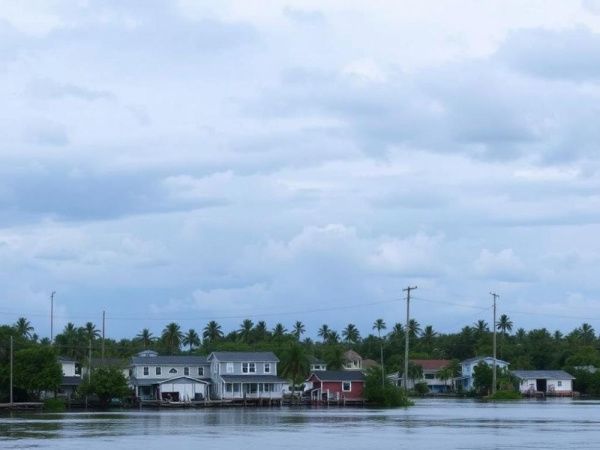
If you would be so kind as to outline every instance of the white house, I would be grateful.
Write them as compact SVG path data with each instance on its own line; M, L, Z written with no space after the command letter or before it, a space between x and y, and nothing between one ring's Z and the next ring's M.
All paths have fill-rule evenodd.
M461 362L461 376L456 381L457 385L461 385L463 390L473 390L474 370L479 363L483 362L489 366L493 366L494 358L489 356L485 357L476 357L465 360ZM498 370L504 369L508 367L509 363L505 361L496 358L496 366Z
M288 385L287 381L277 376L277 367L279 360L272 352L214 352L207 358L210 365L210 373L212 380L212 395L219 399L255 399L259 398L274 399L281 399L284 391Z
M130 370L130 385L135 391L135 395L142 400L160 400L177 402L198 401L208 398L210 381L210 365L204 356L160 356L154 351L143 351L131 359Z
M62 369L62 378L60 386L57 393L58 396L70 398L74 395L78 387L81 383L81 372L75 361L70 358L61 356L58 359Z
M519 381L519 388L521 393L529 393L542 392L551 395L571 395L573 392L573 380L576 378L562 370L516 370L511 372Z

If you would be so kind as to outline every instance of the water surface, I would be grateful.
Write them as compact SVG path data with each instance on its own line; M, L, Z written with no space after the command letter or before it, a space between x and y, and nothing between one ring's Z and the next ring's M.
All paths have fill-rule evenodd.
M331 450L394 448L399 449L495 449L524 448L535 449L600 448L600 402L560 400L484 403L471 400L426 399L417 401L414 407L405 409L297 408L238 408L194 410L130 411L102 413L18 414L0 416L0 448L52 448L86 450L146 449L174 450L183 448L240 449L263 449L280 448L293 449L324 448Z

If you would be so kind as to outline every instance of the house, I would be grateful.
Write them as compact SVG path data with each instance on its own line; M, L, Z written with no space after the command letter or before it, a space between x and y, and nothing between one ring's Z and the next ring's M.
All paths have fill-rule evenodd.
M323 361L313 356L309 356L310 373L311 372L316 371L327 370L327 364Z
M308 389L304 392L308 392L312 401L318 401L363 400L365 377L362 371L354 370L344 370L340 371L313 371L305 382Z
M280 360L271 352L212 352L207 359L210 366L210 374L212 382L212 396L219 399L282 399L284 390L289 386L287 381L277 376L277 366Z
M411 365L420 367L422 370L422 376L414 379L409 378L407 381L407 389L413 389L417 383L426 383L430 392L435 393L442 393L450 391L452 384L452 378L447 380L443 380L439 378L438 373L443 369L450 366L451 362L450 360L438 359L432 359L430 360L422 359L409 360ZM404 381L401 372L387 376L392 382L402 387L404 386Z
M78 387L82 383L81 370L76 361L67 357L61 356L57 357L62 369L62 378L60 386L57 393L58 396L69 398L73 397Z
M572 395L573 391L573 380L576 378L562 370L515 370L510 372L519 380L519 389L521 393L530 394L537 392L542 392L549 395Z
M128 359L116 358L91 358L91 365L92 369L105 368L114 368L120 370L125 378L128 379L131 377L131 373L130 362ZM88 375L89 369L86 365L81 368L81 375L84 380Z
M130 385L134 389L136 397L142 400L163 400L179 402L184 401L199 401L208 398L210 381L210 365L204 356L159 356L156 352L147 350L131 358L130 366Z
M344 359L343 368L345 370L363 370L363 358L356 352L352 350L348 350L343 355Z
M474 370L476 366L482 362L489 366L493 366L494 358L488 356L486 357L476 357L465 360L461 362L461 376L456 379L457 386L460 386L464 390L472 390L474 387L473 380L474 382ZM496 364L497 370L508 368L509 363L505 361L496 358Z

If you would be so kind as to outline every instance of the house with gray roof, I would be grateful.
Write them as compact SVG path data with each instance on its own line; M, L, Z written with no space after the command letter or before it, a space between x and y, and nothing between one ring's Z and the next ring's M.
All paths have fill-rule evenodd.
M483 363L491 367L493 366L494 358L490 356L479 356L467 359L461 362L461 376L455 380L457 386L461 386L463 390L468 391L473 389L474 385L474 376L476 365ZM500 359L496 358L496 366L498 370L506 369L509 365L509 363Z
M212 384L211 394L214 398L221 399L271 399L280 400L288 384L286 380L277 376L277 366L280 360L271 352L212 352L207 359L210 366L210 373Z
M210 364L204 356L181 355L175 356L160 356L155 351L146 350L131 358L129 373L131 386L134 390L136 396L142 400L160 400L177 402L198 401L208 398L210 382Z
M519 380L519 389L522 394L532 394L536 392L542 392L548 395L572 395L573 391L573 380L576 378L563 370L515 370L510 372Z

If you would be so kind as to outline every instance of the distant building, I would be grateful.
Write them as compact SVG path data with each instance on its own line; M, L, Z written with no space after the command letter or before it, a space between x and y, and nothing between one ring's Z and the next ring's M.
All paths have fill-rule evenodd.
M344 353L344 357L343 370L363 370L363 358L356 352L352 350L349 350Z
M77 364L76 361L68 357L61 356L57 358L61 366L62 372L62 378L60 386L57 392L58 396L69 398L73 397L78 387L82 381L80 368Z
M327 364L323 361L313 356L309 356L309 360L310 372L317 371L327 370Z
M519 389L521 393L529 393L542 392L551 395L569 395L573 393L573 380L576 378L563 370L515 370L510 372L519 380Z
M485 357L476 357L465 360L461 362L461 376L456 380L457 384L461 386L464 391L472 390L474 387L473 383L474 379L474 370L476 366L482 362L489 366L493 366L494 358L489 356ZM504 369L508 367L510 363L496 358L496 364L497 370Z
M426 360L422 359L416 359L414 360L410 360L410 364L421 367L422 371L422 377L415 379L408 378L407 385L408 389L413 389L416 383L426 383L430 392L435 393L441 393L450 391L452 386L453 379L445 380L441 380L438 376L439 371L447 367L451 364L451 360L437 359ZM387 377L398 386L404 386L404 381L401 373L397 373Z

